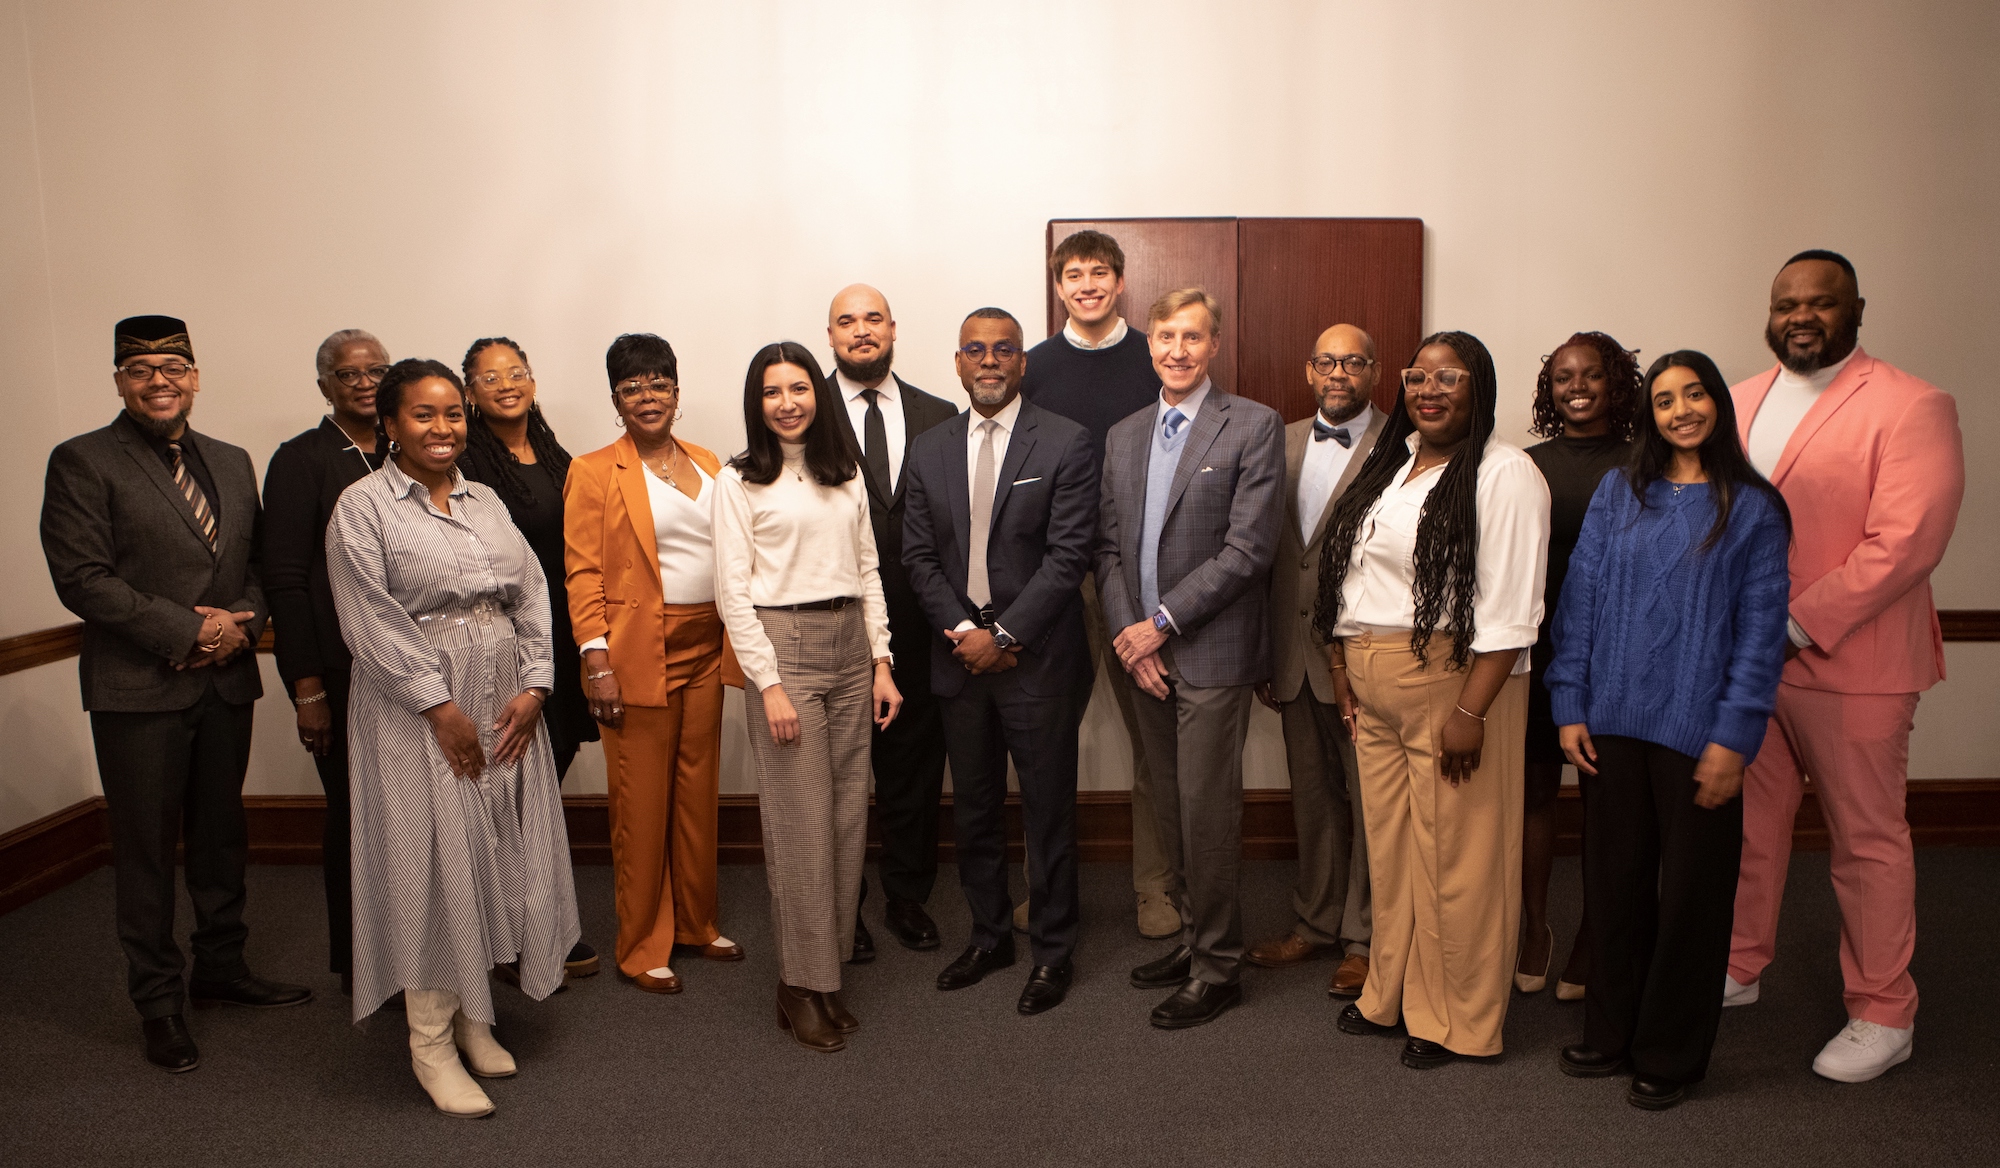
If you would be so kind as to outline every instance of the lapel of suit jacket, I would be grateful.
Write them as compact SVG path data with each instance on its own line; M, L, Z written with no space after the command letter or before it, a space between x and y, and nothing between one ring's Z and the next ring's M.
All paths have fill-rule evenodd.
M998 470L995 493L989 516L989 533L992 524L996 523L1011 492L1011 486L1034 447L1036 439L1037 422L1033 412L1035 408L1023 399L1002 465Z
M898 386L898 400L904 416L904 434L903 473L897 473L895 488L890 494L890 507L901 505L907 483L907 468L912 443L919 433L918 419L914 416L912 400L916 390L892 372L891 376Z
M1285 475L1285 498L1284 502L1286 531L1294 534L1300 530L1298 499L1304 456L1312 438L1311 417L1300 424L1286 426Z
M1781 486L1805 446L1832 415L1854 395L1866 382L1873 369L1874 361L1857 345L1851 360L1819 396L1788 440L1771 480L1774 486Z
M1226 423L1231 395L1212 386L1193 423L1193 428L1182 451L1172 480L1165 514L1170 516L1195 473L1199 470L1202 460Z
M614 472L612 478L623 502L631 528L640 548L657 547L657 535L654 519L651 514L649 489L645 477L647 472L632 437L623 434L614 445Z
M947 506L958 549L969 549L969 491L967 483L966 439L967 415L961 414L941 425L940 429L946 438L942 458Z
M127 453L139 466L141 471L166 498L183 520L189 530L204 546L208 546L207 536L202 530L186 497L176 483L167 467L134 423L128 423L115 432ZM220 538L220 524L218 524L218 536L215 547L224 546Z
M183 444L194 447L206 466L217 496L232 496L234 461L225 457L220 443L190 429L185 432ZM222 549L228 547L227 539L236 536L252 518L241 513L245 508L238 506L224 506L220 497L209 501L217 521L217 536L214 550L219 555Z
M1308 546L1315 546L1323 537L1333 509L1344 492L1358 474L1387 424L1387 414L1376 409L1370 425L1355 443L1345 468L1337 480L1317 520Z

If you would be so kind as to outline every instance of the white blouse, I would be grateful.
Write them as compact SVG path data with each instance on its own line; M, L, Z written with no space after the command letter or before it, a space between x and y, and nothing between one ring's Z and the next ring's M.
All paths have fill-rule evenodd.
M712 535L714 480L691 460L683 460L698 476L698 492L693 499L649 470L643 472L647 485L649 507L653 518L664 604L697 604L715 600L715 561Z
M1495 437L1487 440L1475 487L1479 537L1474 604L1475 633L1470 648L1476 654L1534 645L1543 611L1543 590L1549 535L1550 494L1538 469L1524 451ZM1424 503L1443 475L1444 464L1411 478L1420 436L1411 433L1407 439L1410 455L1361 523L1342 590L1342 609L1333 635L1346 637L1367 630L1409 630L1415 625L1414 548ZM1511 672L1522 675L1531 668L1528 653L1518 656Z
M876 660L890 657L889 631L864 480L859 472L845 483L827 488L816 483L804 467L803 445L784 444L785 467L770 485L748 484L734 468L726 467L715 481L713 523L716 603L748 683L761 690L780 681L774 651L755 608L860 597L870 651Z

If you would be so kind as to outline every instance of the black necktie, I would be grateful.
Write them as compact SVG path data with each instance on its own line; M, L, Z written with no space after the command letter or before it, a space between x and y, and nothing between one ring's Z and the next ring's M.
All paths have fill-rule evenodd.
M879 390L865 389L862 393L867 403L864 428L864 459L871 475L875 477L884 495L892 491L885 422L879 406Z
M1313 435L1316 442L1330 438L1338 441L1342 447L1352 449L1353 437L1345 427L1335 427L1327 425L1322 418L1316 416L1313 421Z

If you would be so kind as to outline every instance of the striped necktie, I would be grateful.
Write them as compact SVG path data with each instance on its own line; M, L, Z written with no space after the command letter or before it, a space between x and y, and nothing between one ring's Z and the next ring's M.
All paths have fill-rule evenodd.
M177 442L168 442L168 448L172 457L172 473L174 480L189 504L197 522L213 552L216 545L216 524L212 509L205 494L186 466L181 444Z

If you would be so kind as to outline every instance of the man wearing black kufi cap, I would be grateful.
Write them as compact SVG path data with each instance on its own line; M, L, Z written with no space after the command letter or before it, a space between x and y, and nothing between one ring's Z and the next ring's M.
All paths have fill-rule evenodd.
M114 382L124 408L111 424L58 445L49 460L41 522L42 543L58 597L84 622L79 675L108 809L116 881L117 929L128 963L128 990L143 1020L147 1058L168 1071L193 1070L199 1056L182 1018L185 999L262 1007L302 1004L311 991L254 977L243 960L247 836L240 796L249 754L253 704L263 691L253 648L268 615L254 566L260 513L254 471L246 451L190 430L186 422L200 385L187 326L172 316L138 316L121 321L114 330ZM195 910L192 979L183 982L184 959L174 939L175 844L185 843L186 888Z

